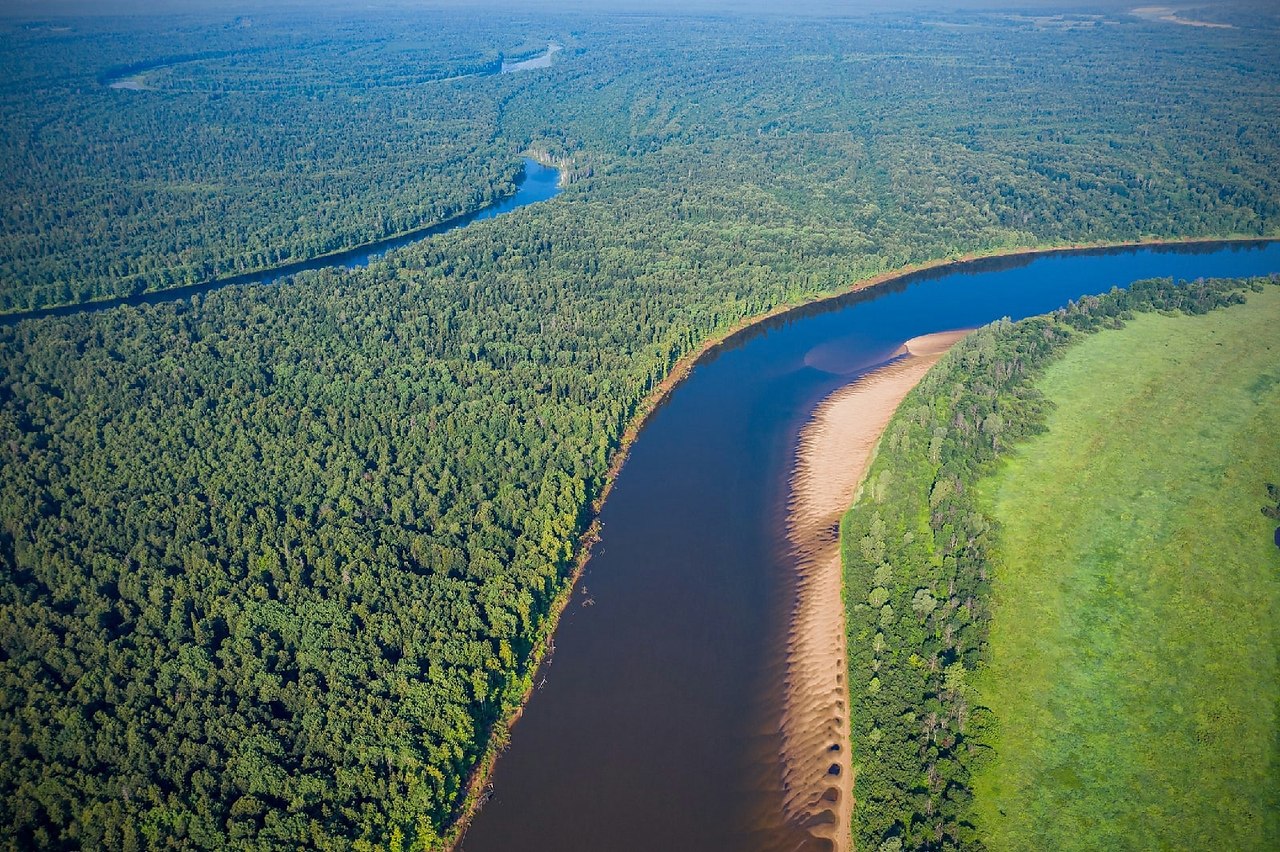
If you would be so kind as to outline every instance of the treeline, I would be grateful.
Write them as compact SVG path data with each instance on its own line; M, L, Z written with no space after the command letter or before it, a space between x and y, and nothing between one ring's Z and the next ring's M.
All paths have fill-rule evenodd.
M322 12L313 19L264 15L246 29L182 18L76 20L61 28L0 30L0 65L12 73L0 80L0 106L8 118L0 142L4 204L0 206L0 313L166 289L315 257L452 218L511 194L520 171L520 149L500 137L501 89L510 83L471 76L497 72L503 46L523 44L523 31L446 13L350 21ZM108 89L104 79L142 69L143 91Z
M311 251L485 198L486 186L506 187L525 149L574 165L576 180L554 201L433 238L362 270L306 274L280 286L239 288L166 304L24 323L0 330L0 733L0 815L9 848L175 845L244 848L429 846L456 814L462 788L505 704L520 693L590 499L599 492L609 455L639 402L680 356L739 320L903 263L994 246L1080 239L1275 231L1274 35L1121 22L1068 33L992 17L967 19L964 33L908 17L842 21L584 16L476 22L464 16L299 19L296 14L231 28L193 20L121 32L107 19L62 30L4 31L0 62L6 133L0 134L0 279L12 305L141 289ZM549 70L410 86L372 84L406 75L405 56L486 61L495 46L531 43L568 32ZM271 49L156 71L154 92L102 91L95 76L133 61L250 46Z
M589 491L597 487L607 442L621 416L603 401L592 368L625 376L627 352L547 350L508 364L477 317L481 306L440 314L401 302L399 287L353 302L329 292L333 278L318 275L305 308L284 287L166 306L153 315L113 311L109 319L80 317L6 334L0 432L6 447L2 492L5 584L0 588L1 722L7 750L0 774L7 848L151 848L159 845L356 848L407 832L423 847L447 822L492 724L526 686L526 662L561 580Z
M970 821L971 776L989 753L988 734L998 722L975 698L967 677L983 664L990 616L993 521L975 499L974 486L1004 451L1044 428L1046 402L1033 383L1045 366L1082 335L1120 326L1139 311L1200 313L1243 301L1244 290L1259 290L1267 279L1221 279L1179 284L1156 278L1075 302L1059 311L1013 323L1002 321L973 332L938 364L904 402L888 426L861 499L843 519L842 540L848 607L850 685L856 778L855 836L860 849L975 849L983 846Z
M255 16L249 28L196 18L72 23L71 29L0 30L0 103L9 119L0 141L0 184L9 203L0 206L0 312L161 289L313 256L447 218L510 192L521 152L531 147L576 164L574 178L598 174L623 197L633 191L662 193L653 214L673 227L709 226L714 237L796 238L799 250L836 256L842 275L961 252L1036 243L1274 232L1279 204L1272 165L1277 160L1274 33L1262 28L1213 32L1122 18L1064 29L994 16L920 20L906 16L841 21L686 18L568 17L513 18L416 11L365 20L336 14ZM520 54L551 36L567 44L550 68L527 74L483 76L505 52ZM108 70L193 56L146 73L144 92L110 90L97 83Z

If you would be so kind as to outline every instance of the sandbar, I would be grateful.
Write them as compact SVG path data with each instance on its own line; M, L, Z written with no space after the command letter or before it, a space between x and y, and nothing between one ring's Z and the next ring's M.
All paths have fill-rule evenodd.
M1142 18L1187 26L1217 29L1233 29L1232 24L1218 23L1181 17L1173 8L1162 6L1145 6L1132 9L1131 14Z
M841 517L854 502L880 436L900 402L928 371L968 330L929 334L905 342L891 362L840 388L820 403L800 436L788 508L787 535L795 571L794 596L787 643L784 709L782 722L785 807L787 818L836 850L850 850L853 793L846 671L846 639L838 527Z

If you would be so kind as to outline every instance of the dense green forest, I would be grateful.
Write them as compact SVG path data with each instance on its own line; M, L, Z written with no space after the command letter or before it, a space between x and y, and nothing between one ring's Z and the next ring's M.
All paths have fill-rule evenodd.
M848 615L852 732L857 770L855 837L860 848L917 849L980 848L983 840L974 828L972 776L990 762L998 721L975 694L971 678L987 661L993 577L992 554L999 528L975 490L1001 455L1044 428L1046 403L1034 380L1081 336L1122 325L1140 311L1200 313L1243 301L1242 292L1268 286L1265 280L1213 280L1177 285L1167 279L1142 281L1099 297L1086 297L1054 313L1013 323L1002 321L974 332L945 357L904 401L887 428L863 496L841 523Z
M667 20L645 16L512 18L441 12L387 13L364 20L326 11L304 21L282 15L235 19L100 19L0 29L0 100L7 128L0 138L5 204L0 209L0 312L159 289L310 257L443 219L508 192L526 146L599 166L604 179L582 189L627 196L659 228L724 243L746 226L767 243L788 242L798 260L837 254L839 273L1003 245L1196 233L1255 234L1273 230L1277 213L1274 30L1201 30L1129 19L883 18L839 22L713 17ZM523 55L552 37L566 45L550 70L504 76L485 73L505 55ZM138 91L109 88L103 83L156 63Z
M528 662L623 427L678 357L739 320L905 263L1020 244L1277 231L1276 32L1267 29L1200 30L1121 17L1038 20L999 15L814 19L576 15L472 16L444 12L361 18L336 14L6 23L0 32L1 296L5 310L153 289L315 253L438 219L507 191L525 150L565 163L573 182L557 200L434 238L362 270L313 272L277 286L227 289L170 303L19 323L0 329L0 736L0 811L10 848L430 846L448 828L492 726L524 689ZM538 51L550 37L565 45L548 70L490 75L495 60ZM103 80L142 73L144 90L109 89Z
M524 36L437 13L355 22L322 10L318 21L256 16L246 25L180 18L129 24L113 18L77 20L68 28L12 27L0 34L0 100L7 122L0 144L5 204L0 217L0 312L162 289L309 258L448 219L510 193L520 166L517 150L498 131L505 92L480 76L500 66L504 48L522 49ZM109 88L108 82L154 64L138 90Z

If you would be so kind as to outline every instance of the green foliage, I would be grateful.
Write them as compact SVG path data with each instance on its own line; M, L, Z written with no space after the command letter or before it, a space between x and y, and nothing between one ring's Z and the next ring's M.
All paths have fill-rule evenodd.
M867 480L878 484L866 492L841 523L847 595L852 729L857 773L855 838L869 848L897 838L909 849L974 847L980 845L971 817L972 776L989 758L994 720L977 699L970 675L986 662L992 598L992 552L995 522L975 499L974 487L1007 449L1043 430L1047 405L1033 379L1072 342L1099 329L1119 326L1135 313L1155 310L1198 313L1243 301L1241 291L1260 283L1212 280L1176 285L1167 280L1149 280L1097 297L1086 297L1052 314L1012 323L1004 320L969 334L908 396L888 426Z
M909 262L1030 243L1276 231L1273 36L1262 30L1200 34L1126 19L1069 33L986 15L963 33L909 17L843 22L589 15L494 17L420 11L371 19L309 12L254 15L252 21L100 18L0 30L0 311L151 290L318 254L470 210L507 191L523 150L563 163L573 182L555 202L432 239L361 271L311 273L279 286L230 289L184 301L26 323L0 330L0 726L0 809L10 848L179 846L248 848L432 846L445 833L491 728L527 685L529 659L622 429L679 357L737 321ZM963 490L911 471L878 481L881 500L924 476L937 505L866 531L879 597L870 642L949 624L957 652L917 655L910 684L888 671L870 680L888 706L914 707L917 685L936 682L931 748L955 752L958 720L945 721L966 691L981 604L956 606L949 585L888 565L899 546L930 554L932 513L958 528ZM875 729L913 807L945 787L950 808L963 805L963 764L939 757L936 780L919 773L905 708ZM1018 435L1018 409L1039 404L1016 396L965 425L994 447ZM524 56L553 36L566 46L548 70L490 76L503 53ZM958 475L959 451L944 419L912 439ZM109 90L103 77L142 73L146 91Z
M992 762L974 777L978 823L991 849L1172 848L1262 850L1280 846L1280 774L1275 734L1280 717L1280 559L1272 543L1272 525L1258 516L1253 488L1260 472L1280 466L1280 446L1274 439L1280 401L1275 382L1258 383L1277 374L1280 286L1249 296L1249 304L1201 318L1142 315L1121 332L1101 334L1073 348L1035 383L1055 403L1044 434L1025 444L980 490L1000 530L993 556L997 579L988 668L978 683L983 700L1001 721Z
M512 192L520 166L516 150L497 136L504 84L499 77L464 77L501 65L500 47L524 41L520 31L434 11L355 22L309 9L307 18L256 15L250 28L188 18L80 19L64 29L10 27L0 32L0 103L7 120L0 147L5 203L0 211L0 312L170 288L306 259L432 224L472 210ZM149 66L142 91L112 89L103 83L125 72Z
M451 321L403 298L398 286L379 288L358 315L392 319L395 333L371 335L328 276L315 276L302 307L289 287L225 291L205 301L31 323L3 332L4 371L0 431L5 447L0 503L4 511L0 628L3 740L9 745L0 775L5 821L15 848L120 845L132 825L197 846L219 846L229 838L262 846L338 846L363 836L379 842L398 826L442 831L493 724L527 686L527 658L545 630L550 600L561 587L585 503L601 481L605 444L627 418L600 397L603 382L582 359L620 383L635 369L626 349L604 352L566 344L560 355L500 367L469 340L482 311ZM485 299L519 326L549 319L509 305L510 291L495 289Z
M743 264L743 290L758 276L786 275L798 293L830 289L859 275L958 253L1050 242L1275 232L1280 203L1273 189L1277 117L1274 31L1249 27L1219 32L1141 22L1125 15L1062 30L1004 16L854 19L646 18L643 28L630 16L509 16L416 10L365 18L322 12L257 14L246 28L219 17L77 19L66 28L0 29L0 106L7 118L0 146L5 205L0 206L0 312L160 289L314 256L447 218L509 192L523 149L566 160L599 205L585 229L649 242L692 276L701 274L702 251L675 252L668 240L774 256ZM552 37L566 45L549 70L510 75L489 74L504 53L523 54ZM106 88L107 77L145 68L142 92ZM612 220L624 203L645 222Z

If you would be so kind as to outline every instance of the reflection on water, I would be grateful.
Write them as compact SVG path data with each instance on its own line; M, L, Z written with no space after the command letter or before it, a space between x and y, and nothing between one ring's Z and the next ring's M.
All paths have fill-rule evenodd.
M555 660L512 733L510 749L497 761L492 795L461 844L465 852L783 850L823 847L783 818L779 728L786 633L792 595L784 513L798 433L819 401L914 336L1050 311L1071 299L1148 277L1237 276L1280 272L1280 243L1129 249L978 261L953 269L917 274L884 287L812 306L745 331L708 354L648 422L602 511L603 535L582 582L557 631Z

